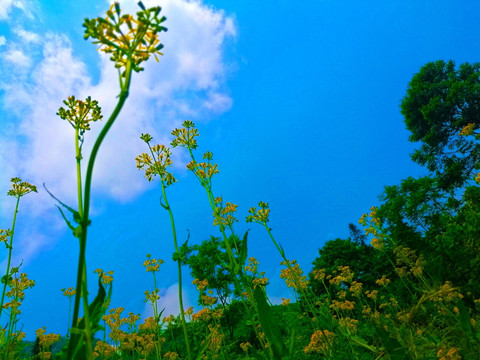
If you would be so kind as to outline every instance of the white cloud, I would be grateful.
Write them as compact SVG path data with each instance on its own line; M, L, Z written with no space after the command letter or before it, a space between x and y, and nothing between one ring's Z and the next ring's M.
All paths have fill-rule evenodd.
M1 0L0 3L0 20L5 20L8 18L11 8L14 7L19 9L30 18L32 17L32 13L29 9L29 5L27 1L23 0Z
M30 59L22 50L18 49L10 49L5 53L4 54L4 59L8 62L17 67L29 67L31 63Z
M159 63L152 59L145 64L145 71L133 74L130 95L121 113L102 145L95 166L93 185L97 195L107 195L119 201L128 201L139 195L149 186L142 174L136 169L134 158L147 149L139 138L141 133L150 132L154 137L154 142L168 144L171 129L185 119L207 118L227 111L231 106L232 100L224 90L227 67L222 56L225 39L236 35L233 23L224 13L205 6L201 1L175 0L164 0L162 4L168 32L161 34L161 41L166 45ZM17 30L17 34L29 43L8 52L3 65L14 62L23 66L31 65L28 72L13 66L3 70L5 76L0 77L0 88L3 92L3 111L8 112L14 117L0 133L0 157L3 175L0 181L0 190L9 188L9 178L16 176L37 185L40 189L30 210L33 216L44 213L52 208L54 202L40 187L44 182L52 192L64 201L71 204L76 204L76 181L74 153L74 135L72 127L56 115L63 100L72 95L79 99L84 99L89 95L99 101L105 120L92 125L92 130L85 136L83 175L94 140L116 104L118 92L118 73L106 55L99 57L100 77L94 85L85 65L73 51L70 41L64 36L46 33L43 42L37 42L34 34ZM122 2L122 9L131 13L139 11L135 0ZM40 59L30 62L28 55L39 51L43 54ZM0 210L5 211L4 198L0 197ZM144 1L146 7L152 6L155 1Z
M19 27L18 27L14 29L14 33L20 37L24 42L29 43L39 43L40 41L40 36L37 34L26 30Z
M177 316L180 314L179 297L179 290L178 283L177 283L165 289L160 289L160 298L157 302L157 306L160 311L164 310L162 314L162 318L171 315ZM182 289L182 295L184 307L184 311L192 305L189 296L185 289ZM143 318L147 318L153 316L153 312L151 304L147 303L143 312Z
M6 38L4 36L0 36L0 46L5 45L6 43Z

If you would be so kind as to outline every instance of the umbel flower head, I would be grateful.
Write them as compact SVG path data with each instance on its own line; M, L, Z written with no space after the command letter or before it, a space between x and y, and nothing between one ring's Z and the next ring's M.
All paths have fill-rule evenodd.
M182 123L183 127L179 129L177 128L173 130L171 134L176 137L171 144L173 148L179 146L191 149L196 149L197 147L196 137L199 136L198 129L195 128L195 124L191 121L187 120Z
M99 44L99 49L104 52L112 55L110 59L115 63L115 67L126 69L128 61L131 59L132 63L132 70L138 72L144 69L139 65L148 59L152 53L158 62L157 54L163 55L160 51L163 47L158 38L158 34L168 29L161 25L167 18L159 16L161 9L160 7L145 8L141 1L138 4L142 10L138 12L136 20L132 15L127 14L121 15L120 4L116 1L106 13L106 18L86 19L83 25L85 29L84 39L94 38L93 44ZM121 74L124 76L125 72Z
M81 130L81 134L82 133L87 130L90 130L90 122L94 122L102 119L101 109L98 105L98 101L92 100L90 96L84 101L78 100L73 96L69 96L66 100L63 101L67 108L60 107L57 114L61 119L66 120L76 129Z
M248 212L251 214L246 217L246 222L255 222L261 224L265 224L270 221L269 220L269 215L270 211L268 203L263 202L259 202L258 206L259 204L260 209L257 210L255 207L251 207Z
M158 145L150 146L149 142L153 139L151 135L147 134L142 134L141 139L147 143L151 152L151 155L144 153L136 157L137 169L145 169L145 176L149 181L153 181L153 176L159 175L166 186L170 185L176 181L173 175L166 169L171 166L172 162L170 149L162 145Z
M15 177L11 179L12 184L12 188L9 190L7 194L8 196L21 197L31 192L37 192L37 190L36 186L32 185L27 182L22 182L21 178Z

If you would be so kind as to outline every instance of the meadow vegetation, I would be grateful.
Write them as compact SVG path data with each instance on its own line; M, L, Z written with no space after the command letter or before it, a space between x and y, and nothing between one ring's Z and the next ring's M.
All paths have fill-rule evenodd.
M192 121L184 121L181 128L173 129L171 145L154 144L151 134L140 134L147 152L137 156L136 163L148 181L159 180L161 187L161 206L170 220L178 274L180 315L163 316L158 304L160 287L158 274L163 260L152 256L146 248L145 270L152 275L152 287L144 292L145 301L152 306L153 316L141 321L140 315L110 306L113 272L98 269L98 292L93 300L88 299L86 250L93 168L102 142L127 100L132 77L151 56L162 55L159 35L166 30L159 6L147 9L139 2L140 10L135 16L122 14L118 4L113 4L104 17L85 21L85 36L107 53L118 70L120 91L116 107L104 125L89 155L85 178L81 172L83 140L92 123L104 119L98 102L88 97L83 101L70 96L56 114L72 126L74 134L78 203L75 207L65 204L45 188L57 202L61 215L80 244L76 286L62 290L68 301L68 324L65 344L53 352L53 346L61 340L60 334L48 334L46 328L38 328L34 347L25 352L24 334L18 327L22 301L36 282L11 263L16 218L22 197L38 191L36 187L18 178L11 179L12 187L8 195L16 199L11 227L0 231L0 241L5 244L8 262L3 276L0 310L0 358L5 359L230 359L435 359L439 360L478 359L480 352L480 175L480 94L480 65L463 64L457 69L454 63L439 61L427 64L413 77L402 103L402 112L413 141L420 141L422 146L411 158L429 169L429 176L404 179L400 185L387 186L381 197L382 204L361 217L358 225L350 224L350 238L330 240L320 249L310 274L305 274L295 260L289 258L269 226L270 206L262 201L248 211L245 221L263 227L278 253L282 269L279 275L292 290L292 299L283 299L282 305L273 305L267 295L269 279L256 258L248 253L248 232L242 235L234 229L239 219L236 205L216 195L212 183L219 170L210 151L197 155L199 132ZM172 170L171 148L183 147L190 157L187 167L198 181L211 208L213 222L220 232L199 244L178 243L173 212L168 200L168 187L177 185ZM182 291L185 268L191 273L198 292L199 312L183 306Z

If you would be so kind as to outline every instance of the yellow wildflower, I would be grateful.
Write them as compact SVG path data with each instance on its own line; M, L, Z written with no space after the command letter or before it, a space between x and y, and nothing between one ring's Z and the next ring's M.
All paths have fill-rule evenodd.
M381 279L377 279L376 281L376 285L377 284L381 286L385 286L389 284L390 283L390 279L387 278L386 275L382 275Z
M335 334L326 330L316 330L313 334L310 342L308 346L304 348L304 353L306 354L311 352L316 353L325 353L332 345Z
M21 197L31 192L37 192L37 190L36 186L32 185L27 182L22 182L21 178L15 177L11 179L12 185L12 187L7 193L8 196L12 196L20 198Z
M466 136L473 135L474 133L475 123L470 123L463 127L459 134L461 136Z

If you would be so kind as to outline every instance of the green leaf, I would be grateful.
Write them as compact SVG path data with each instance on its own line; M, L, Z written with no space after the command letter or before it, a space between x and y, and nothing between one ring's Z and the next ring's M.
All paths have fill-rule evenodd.
M83 360L87 358L87 344L84 338L86 336L85 331L85 319L83 318L78 324L78 326L70 329L71 337L68 343L64 347L61 352L56 355L55 359L60 360ZM107 309L105 305L107 301L111 298L112 286L110 286L108 297L99 275L99 289L97 295L93 301L89 306L90 327L92 344L93 342L95 333L104 329L100 324L100 322ZM71 342L73 347L73 357L69 358L68 355L68 349Z
M74 217L74 221L79 224L80 224L82 220L80 214L75 210L71 207L67 205L61 201L50 192L47 188L44 182L43 185L48 194L53 198L61 205L72 213Z
M247 230L243 238L242 246L240 252L239 261L239 265L240 263L242 267L245 263L247 258L248 249L247 248L247 239L248 233L250 230L251 229Z
M265 334L273 352L275 359L281 359L288 356L288 351L284 343L278 326L275 325L274 319L271 312L271 308L268 304L266 296L264 289L258 286L254 290L254 297L257 305L259 318L262 328L262 329Z
M391 360L399 360L408 359L409 355L405 348L402 346L398 340L390 336L390 334L381 327L376 327L377 334L381 340L385 350L390 356Z
M83 231L81 223L82 223L82 219L78 211L75 210L71 207L67 205L54 196L46 187L45 182L43 185L48 194L53 198L62 206L72 213L74 221L79 225L75 227L72 224L67 218L61 207L58 205L56 205L60 212L62 217L73 234L76 238L80 239L82 235L82 231ZM91 224L89 220L87 225Z

